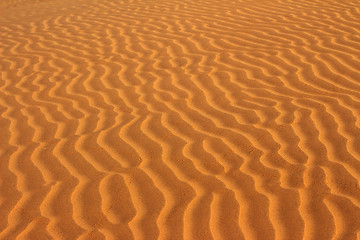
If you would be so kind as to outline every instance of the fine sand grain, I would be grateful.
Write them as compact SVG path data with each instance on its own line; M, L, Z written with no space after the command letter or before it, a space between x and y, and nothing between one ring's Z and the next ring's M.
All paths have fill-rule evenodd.
M0 239L11 240L76 239L203 240L360 240L360 0L75 0L0 0Z

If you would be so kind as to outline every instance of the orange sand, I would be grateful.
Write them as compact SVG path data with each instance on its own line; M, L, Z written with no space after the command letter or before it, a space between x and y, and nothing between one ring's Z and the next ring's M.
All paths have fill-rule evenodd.
M150 240L154 239L217 240L355 240L360 238L360 0L48 0L1 0L0 8L0 239L62 239L66 240L79 239Z

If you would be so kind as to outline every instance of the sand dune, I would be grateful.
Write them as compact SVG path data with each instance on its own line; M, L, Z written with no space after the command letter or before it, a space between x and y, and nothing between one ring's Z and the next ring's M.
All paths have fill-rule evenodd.
M0 7L0 239L120 239L271 240L360 240L360 3L356 0L343 1L327 0L155 0L2 0Z

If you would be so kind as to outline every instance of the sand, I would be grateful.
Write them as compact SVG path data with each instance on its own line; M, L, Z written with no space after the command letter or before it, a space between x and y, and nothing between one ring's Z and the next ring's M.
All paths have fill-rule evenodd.
M360 238L360 1L314 0L67 0L1 0L0 8L0 239L62 239L66 240L79 239L150 240L154 239L217 240L356 240Z

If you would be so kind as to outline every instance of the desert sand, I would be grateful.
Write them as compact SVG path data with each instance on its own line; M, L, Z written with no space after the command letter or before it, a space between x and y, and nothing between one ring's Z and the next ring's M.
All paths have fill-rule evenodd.
M360 1L314 0L45 0L1 0L0 8L0 239L35 240L51 239L178 240L360 240Z

